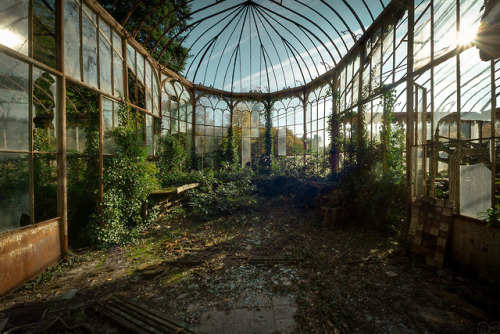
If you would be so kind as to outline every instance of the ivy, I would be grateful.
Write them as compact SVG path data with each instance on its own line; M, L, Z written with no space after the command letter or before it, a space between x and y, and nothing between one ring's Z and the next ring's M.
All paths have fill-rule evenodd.
M394 123L395 90L389 90L383 94L384 125L380 130L381 143L369 143L368 132L364 130L364 115L368 112L366 103L359 111L360 115L348 111L341 114L332 115L329 120L330 124L330 136L332 140L332 146L330 150L332 166L336 155L343 153L344 158L341 170L337 172L332 172L331 179L336 190L342 194L344 220L381 230L398 231L404 215L405 195L404 173L405 169L404 153L405 149L405 131L403 126ZM361 126L353 127L352 142L346 142L342 133L337 130L342 123L353 118L361 119ZM385 165L385 173L381 172L381 165ZM381 213L380 208L385 208Z
M115 155L106 162L103 181L104 188L103 205L101 213L95 215L90 234L93 242L103 247L133 241L154 217L153 213L145 214L144 206L150 193L159 187L156 176L158 172L156 165L148 160L148 148L144 141L141 125L143 115L132 110L128 104L121 104L118 111L119 126L110 133L115 143Z
M184 145L178 137L170 134L162 135L158 140L158 157L157 164L159 171L159 178L163 187L169 186L170 176L181 173L184 169L188 155Z
M265 120L264 147L264 154L261 155L259 164L260 164L262 174L270 174L273 168L274 159L273 148L273 137L272 110L273 104L269 99L266 104L265 112L264 116Z
M238 162L238 158L237 149L234 136L233 128L232 126L227 129L226 135L220 148L218 152L218 163L219 167L230 167L235 166Z
M397 183L404 183L405 167L406 167L404 157L406 149L406 141L405 130L402 124L395 123L394 109L396 97L394 88L384 92L383 99L380 103L383 107L384 123L382 130L380 131L381 143L381 148L384 153L385 168L383 173L394 178Z

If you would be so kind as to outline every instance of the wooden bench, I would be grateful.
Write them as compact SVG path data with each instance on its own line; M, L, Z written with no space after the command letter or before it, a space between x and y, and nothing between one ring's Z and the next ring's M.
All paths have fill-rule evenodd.
M199 187L199 183L191 183L193 184L188 184L178 187L163 188L155 191L150 194L149 198L153 200L155 204L160 205L161 208L166 210L167 212L172 209L173 206L177 205L183 205L188 198L185 193L187 190L194 189Z

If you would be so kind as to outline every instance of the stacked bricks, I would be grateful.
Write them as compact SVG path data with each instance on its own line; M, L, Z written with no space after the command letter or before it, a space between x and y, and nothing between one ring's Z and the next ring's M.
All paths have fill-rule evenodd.
M408 236L408 240L411 251L424 256L427 264L440 268L443 266L447 243L451 234L451 230L453 215L454 201L426 197L422 197L412 204L412 216Z

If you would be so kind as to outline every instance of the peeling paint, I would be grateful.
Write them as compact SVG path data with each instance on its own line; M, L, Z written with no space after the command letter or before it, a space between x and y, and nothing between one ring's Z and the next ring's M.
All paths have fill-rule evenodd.
M0 235L0 296L11 290L42 272L45 268L58 261L61 256L61 252L59 232L60 220L52 220L1 234Z

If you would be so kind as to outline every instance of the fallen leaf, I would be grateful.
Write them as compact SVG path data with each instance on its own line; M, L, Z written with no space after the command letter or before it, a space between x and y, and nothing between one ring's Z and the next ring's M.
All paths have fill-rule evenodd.
M221 264L220 264L212 269L212 271L217 271L222 269L224 265L222 262Z

